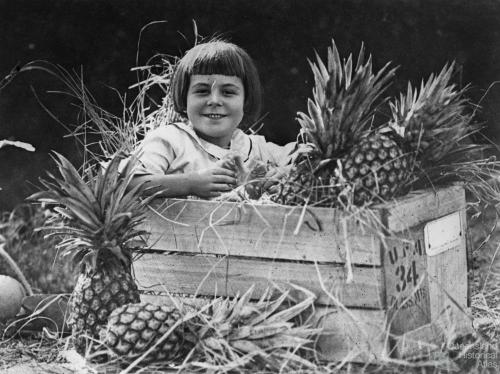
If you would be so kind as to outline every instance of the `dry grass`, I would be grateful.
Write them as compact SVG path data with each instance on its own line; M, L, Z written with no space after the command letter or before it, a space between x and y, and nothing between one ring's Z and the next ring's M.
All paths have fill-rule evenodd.
M500 255L500 226L494 209L490 208L478 216L469 216L469 240L474 253L469 275L471 285L472 303L469 315L474 322L475 333L455 340L450 340L439 350L416 361L402 361L387 359L362 365L347 362L324 363L309 356L308 361L312 367L299 372L324 373L336 372L340 370L347 372L370 372L393 373L405 372L418 373L426 372L443 373L450 370L481 373L488 372L483 366L487 364L495 365L500 353L499 347L500 337ZM50 362L74 364L70 355L60 356L60 351L68 347L66 338L61 338L45 331L30 337L4 339L0 344L0 348L3 368L8 368L29 360L34 360L41 363ZM34 234L33 230L34 224L19 225L18 221L10 219L3 222L13 222L13 227L9 229L4 225L4 230L23 233L27 238ZM116 370L117 362L110 361L106 363L92 364L87 368L111 371ZM361 210L365 224L369 228L378 227L379 223L372 221L366 210ZM147 366L150 372L165 370L165 366ZM23 270L31 265L21 258L20 265ZM334 304L342 310L343 306L338 300L334 300ZM246 372L248 369L238 369L233 372ZM380 334L387 333L381 328ZM24 230L18 230L21 225ZM48 268L47 273L53 273ZM39 219L35 213L35 219Z
M500 354L499 346L500 340L500 307L499 303L500 261L498 255L500 244L500 228L495 226L497 216L485 214L479 219L470 218L470 237L474 250L474 261L470 274L472 289L472 302L470 316L474 321L475 333L449 342L442 349L416 361L401 361L388 359L363 365L346 362L324 363L309 357L309 363L314 367L297 371L301 373L331 373L336 372L369 373L431 373L460 372L485 373L497 371L483 367L487 364L495 366ZM68 346L67 338L61 338L44 332L28 338L18 338L5 340L0 345L3 369L34 360L41 363L53 362L71 369L81 364L71 355L60 356L59 353ZM117 360L96 364L84 363L89 371L96 370L100 372L119 372ZM179 372L179 367L162 364L140 367L139 372L151 373L160 372ZM258 372L254 369L242 369L232 371L237 373ZM337 301L339 307L343 306Z
M497 365L500 355L500 287L500 229L491 230L497 220L496 215L481 214L470 218L471 241L474 252L474 261L470 273L472 303L469 315L473 320L475 330L473 334L456 339L449 335L446 340L447 344L427 356L411 361L383 358L378 362L370 362L364 365L353 364L346 361L340 362L324 363L311 356L307 360L308 368L298 371L302 373L360 372L399 373L433 373L453 371L488 373L485 364ZM173 115L168 102L158 101L152 92L159 89L162 97L168 93L169 80L176 60L170 56L156 56L152 61L135 69L141 77L132 88L137 89L137 96L130 102L122 96L124 109L121 115L114 115L99 107L83 84L80 77L57 66L42 62L29 63L19 71L37 69L47 71L65 84L68 89L67 93L78 101L81 112L81 123L73 128L68 128L69 133L80 141L86 153L84 169L109 158L119 150L132 151L145 133ZM469 192L470 206L477 213L484 212L484 206L495 207L500 191L498 184L490 183L491 177L497 177L500 163L492 158L449 166L442 178L446 180L460 178L465 180ZM8 340L0 344L5 368L26 357L34 358L38 361L53 360L57 362L72 361L72 356L61 357L57 353L66 346L67 340L42 333L34 338ZM112 372L117 370L117 361L101 364L88 364L87 369ZM167 369L163 367L150 366L139 370L150 372ZM333 303L341 310L350 313L332 294ZM378 227L380 223L373 222L367 217L366 227ZM255 369L234 368L233 372L256 372ZM22 270L29 272L30 266L19 260ZM347 261L348 279L352 276L349 261ZM349 211L357 209L349 204L343 208ZM385 328L381 327L380 334L386 334ZM45 274L49 276L53 272L49 269ZM368 211L362 208L357 210L362 213ZM168 370L179 371L170 366ZM306 207L296 207L305 211Z
M21 338L15 338L3 339L0 343L0 369L3 371L11 367L34 361L38 363L51 363L60 364L65 362L64 358L60 356L60 352L67 348L67 338L62 338L45 333L41 333L36 336ZM0 324L0 334L5 326Z

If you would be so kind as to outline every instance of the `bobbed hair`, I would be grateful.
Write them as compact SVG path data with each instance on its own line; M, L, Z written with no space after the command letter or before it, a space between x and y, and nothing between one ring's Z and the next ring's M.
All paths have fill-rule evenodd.
M186 115L187 105L187 94L190 83L191 76L197 74L205 75L218 74L239 77L242 81L244 89L244 116L239 127L248 127L258 120L261 109L261 87L257 69L252 59L245 50L235 44L221 40L212 40L207 42L201 43L190 49L180 60L177 65L172 81L171 92L175 111L184 116Z

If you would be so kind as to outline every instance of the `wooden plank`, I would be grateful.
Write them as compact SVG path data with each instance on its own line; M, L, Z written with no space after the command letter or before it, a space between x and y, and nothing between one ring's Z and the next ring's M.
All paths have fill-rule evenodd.
M345 311L328 307L317 306L310 320L311 325L324 329L315 344L321 360L329 361L370 362L375 363L388 356L387 345L386 316L384 310L374 310L350 308ZM141 300L159 304L173 305L170 297L166 296L141 295ZM178 297L177 301L199 308L209 302L208 300L192 298L186 298Z
M384 211L387 228L390 232L395 233L402 232L423 223L446 215L456 211L464 209L466 204L464 187L457 185L433 190L417 191L388 204L375 207Z
M167 199L153 202L145 229L151 233L149 244L154 249L200 253L225 254L250 257L343 263L350 260L354 264L381 265L380 240L376 233L380 233L381 218L378 211L366 211L366 217L352 217L335 209L290 207L274 205L264 205L194 200ZM369 216L371 221L367 223Z
M455 212L461 212L463 225L465 220L465 195L461 185L404 198L388 208L386 220L390 232L387 239L383 242L383 256L386 297L386 303L391 323L391 334L400 335L428 324L438 317L452 303L446 292L455 297L460 305L466 306L467 289L465 243L465 226L462 226L462 242L457 247L435 256L428 256L425 246L425 226L434 220Z
M405 359L414 359L431 355L435 352L442 352L442 348L443 342L453 342L455 338L473 332L472 323L468 315L455 310L444 313L437 317L433 322L420 327L420 328L410 331L399 337L395 337L394 344L397 357Z
M316 347L319 353L319 357L324 360L329 361L370 362L375 363L383 360L384 357L388 357L388 338L386 326L386 316L385 311L379 310L369 310L350 308L346 310L334 309L324 307L316 309L315 317L318 326L323 328L322 333L317 342Z
M317 295L319 304L329 304L333 302L328 293L336 294L342 303L349 306L372 308L383 308L382 271L380 267L353 267L353 281L346 284L347 271L343 265L333 264L309 264L289 262L197 255L159 254L145 254L139 259L134 262L134 270L140 288L175 293L208 295L233 296L239 293L244 293L251 285L255 285L255 297L259 297L273 283L285 285L291 282L304 287ZM324 282L325 290L321 285L319 275Z
M403 232L408 240L392 238L387 241L388 245L384 255L384 267L386 298L387 305L392 322L391 330L393 334L399 335L430 323L438 318L446 310L451 309L458 313L467 306L467 265L466 242L466 213L463 209L459 211L461 226L461 235L458 243L444 252L434 255L428 255L425 245L425 225L433 221L428 221Z
M419 225L406 232L407 237L398 238L394 237L387 240L384 252L384 266L386 301L391 328L391 333L399 335L431 322L431 316L429 296L429 288L427 274L427 257L425 253L424 242L423 225Z
M430 311L433 320L439 317L445 310L449 309L456 310L456 313L460 313L460 308L467 308L467 286L468 282L467 273L467 260L466 237L467 224L466 219L466 212L463 208L460 212L461 230L461 237L460 243L446 251L433 256L427 256L427 271L429 279Z

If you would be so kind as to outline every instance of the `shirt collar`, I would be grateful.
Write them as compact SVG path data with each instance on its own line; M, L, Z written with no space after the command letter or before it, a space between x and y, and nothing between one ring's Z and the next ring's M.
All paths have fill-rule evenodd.
M230 149L226 149L222 148L199 137L196 133L191 123L177 122L178 123L171 123L181 130L185 132L195 141L208 153L218 159L222 159L230 152L235 152L240 153L245 161L248 160L251 149L251 139L240 129L235 129L231 140Z

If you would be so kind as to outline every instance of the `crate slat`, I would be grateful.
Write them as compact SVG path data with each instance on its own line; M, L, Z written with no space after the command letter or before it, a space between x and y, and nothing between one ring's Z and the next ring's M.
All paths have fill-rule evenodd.
M150 232L149 245L154 249L200 253L222 254L279 259L346 263L346 243L347 241L353 264L381 265L379 236L373 235L373 229L364 229L360 219L352 218L337 210L325 208L307 208L304 213L300 207L293 207L231 203L219 203L210 201L169 199L161 202L153 202L144 229ZM372 221L382 222L377 210L370 213Z
M387 335L386 320L387 317L383 310L371 310L352 308L345 310L333 310L327 307L320 307L316 309L316 318L320 321L318 325L324 329L317 342L316 346L320 359L327 361L372 362L378 362L385 357L389 357L388 347L389 340Z
M461 223L461 242L454 247L444 252L434 256L427 256L427 271L429 278L429 287L430 307L431 315L437 317L448 309L454 310L456 314L461 314L464 312L459 309L467 306L467 288L468 284L467 271L467 257L465 252L467 227L466 218L466 212L464 208L460 211Z
M392 321L391 332L396 335L400 335L428 324L438 317L447 309L458 309L467 305L467 285L466 230L465 195L462 188L456 186L436 192L434 209L431 206L426 195L421 199L409 198L390 209L398 212L396 216L401 217L407 211L407 220L416 224L408 228L387 240L383 258L384 266L386 300L388 311ZM432 220L458 212L460 218L461 226L461 235L460 240L454 247L436 255L429 256L426 251L425 245L425 225ZM419 217L427 215L427 219L423 221L412 218L415 211ZM420 211L423 206L427 206L426 213ZM393 228L400 224L392 221Z
M392 203L379 206L378 208L383 210L386 218L386 226L389 231L396 233L402 232L431 220L437 219L450 213L464 209L466 203L465 196L465 192L462 186L458 185L438 189L434 191L428 190L424 193L417 191L397 200L397 203Z
M431 355L436 352L440 352L444 341L450 343L454 341L456 337L465 335L473 332L472 322L468 315L463 312L456 310L449 310L435 318L433 322L430 323L408 332L402 336L396 337L394 341L395 351L400 358L407 359L414 359Z
M259 298L266 288L272 286L272 282L281 285L285 285L290 282L304 287L316 294L318 304L331 304L333 301L323 289L320 282L319 273L327 291L338 296L342 303L349 306L372 308L383 308L383 290L380 286L382 279L382 271L380 267L353 267L353 279L352 283L346 283L346 266L335 264L310 264L259 260L230 257L221 257L197 255L162 254L149 253L143 255L140 261L135 261L134 268L140 288L149 290L175 293L209 295L234 296L238 293L243 294L250 286L255 285L254 297Z
M425 253L423 227L419 226L406 231L406 237L400 238L392 238L387 241L387 246L384 251L384 267L386 300L388 312L392 322L391 329L392 334L400 335L410 330L417 328L430 322L431 316L429 301L429 288L427 270L427 258Z

